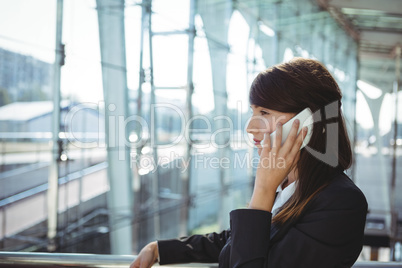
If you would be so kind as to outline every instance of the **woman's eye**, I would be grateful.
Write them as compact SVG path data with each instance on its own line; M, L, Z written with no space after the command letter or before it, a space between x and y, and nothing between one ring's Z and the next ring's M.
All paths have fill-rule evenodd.
M261 111L261 113L260 111L261 115L265 115L269 114L269 113L265 111Z

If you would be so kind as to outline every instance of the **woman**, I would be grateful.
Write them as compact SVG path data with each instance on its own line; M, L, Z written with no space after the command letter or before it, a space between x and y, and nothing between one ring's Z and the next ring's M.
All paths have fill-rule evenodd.
M230 213L230 229L222 232L199 235L178 239L153 242L144 247L131 267L149 267L158 260L160 264L195 262L219 262L219 267L309 267L351 267L357 259L361 249L367 210L367 203L363 194L343 172L350 167L352 162L352 152L341 110L341 92L336 82L324 66L315 60L296 58L289 62L274 66L259 74L253 82L249 95L253 116L246 130L253 135L260 157L260 161L256 175L254 189L248 208L235 210ZM295 121L285 143L281 146L282 125L308 106L314 114L314 124L311 138L306 147L300 150L306 129L297 134L299 122ZM273 145L267 137L276 130L277 134Z

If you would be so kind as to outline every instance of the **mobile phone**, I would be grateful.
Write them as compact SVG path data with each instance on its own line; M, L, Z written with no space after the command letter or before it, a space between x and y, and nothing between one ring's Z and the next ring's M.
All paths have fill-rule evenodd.
M309 108L305 108L305 109L292 118L282 126L282 138L281 145L283 145L291 130L294 120L299 119L300 124L297 133L298 135L299 133L303 127L307 127L307 134L303 141L303 142L300 149L304 148L308 143L310 140L312 133L314 120L313 119L313 115L310 109ZM270 134L271 144L272 145L273 145L275 138L276 134L276 130L274 132Z

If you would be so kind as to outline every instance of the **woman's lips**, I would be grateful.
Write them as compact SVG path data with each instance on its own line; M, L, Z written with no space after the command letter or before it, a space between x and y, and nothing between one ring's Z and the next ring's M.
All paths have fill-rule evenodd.
M258 140L254 138L255 139L253 139L256 146L260 145L261 141L262 140Z

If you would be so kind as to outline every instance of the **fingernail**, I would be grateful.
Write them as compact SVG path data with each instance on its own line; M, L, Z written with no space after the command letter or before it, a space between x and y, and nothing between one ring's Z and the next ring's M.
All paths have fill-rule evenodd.
M297 124L301 123L300 122L299 119L295 119L294 123Z

